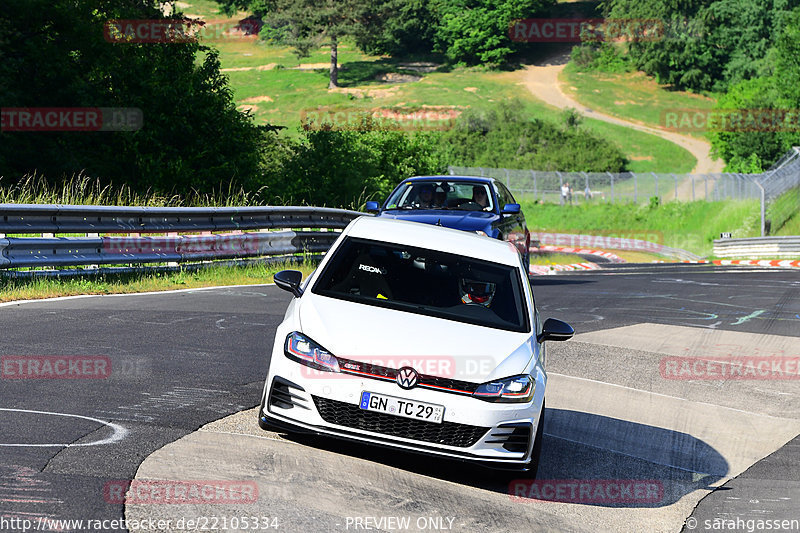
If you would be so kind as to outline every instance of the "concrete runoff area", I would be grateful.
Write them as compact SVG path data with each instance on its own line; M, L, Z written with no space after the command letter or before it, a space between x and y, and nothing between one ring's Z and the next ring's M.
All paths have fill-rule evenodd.
M641 324L579 334L569 343L548 343L549 378L544 443L537 485L608 481L655 481L663 489L657 501L633 503L554 501L554 497L531 498L526 485L514 483L525 475L487 470L465 464L325 438L282 436L259 429L254 408L213 422L149 455L139 467L135 480L247 480L257 483L259 498L255 503L243 505L127 504L125 514L128 521L152 519L176 520L207 516L260 516L277 518L280 529L297 531L398 530L503 531L678 531L697 508L712 517L715 510L697 506L701 500L780 449L800 433L800 412L796 380L697 380L665 378L662 361L666 357L697 357L702 359L760 355L798 356L798 338L655 324ZM769 505L787 512L786 498L800 498L800 483L788 477L774 484L760 479L739 482L745 491L777 491L784 497ZM774 398L780 398L783 411L775 408ZM731 513L730 499L725 499L726 512Z

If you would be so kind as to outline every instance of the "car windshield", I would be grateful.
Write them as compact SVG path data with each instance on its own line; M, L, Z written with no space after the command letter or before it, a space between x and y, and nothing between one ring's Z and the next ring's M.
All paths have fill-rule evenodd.
M442 252L415 247L390 244L349 237L337 249L312 289L313 293L334 298L510 331L528 332L527 307L518 268Z
M424 181L415 180L402 183L392 194L387 201L386 209L448 209L482 211L494 211L494 205L491 192L488 184L465 181L434 180Z

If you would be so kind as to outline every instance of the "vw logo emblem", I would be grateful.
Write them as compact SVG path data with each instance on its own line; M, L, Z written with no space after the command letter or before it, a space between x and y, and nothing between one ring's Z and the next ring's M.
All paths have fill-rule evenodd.
M396 377L396 381L399 386L404 389L408 390L413 388L417 385L419 377L418 373L412 368L405 366L398 370Z

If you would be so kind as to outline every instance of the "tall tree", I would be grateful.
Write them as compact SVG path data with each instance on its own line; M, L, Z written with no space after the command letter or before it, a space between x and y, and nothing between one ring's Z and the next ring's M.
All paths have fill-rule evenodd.
M220 73L218 55L195 42L163 43L111 42L104 37L104 24L115 19L164 19L154 0L30 0L7 3L0 12L0 106L5 108L26 107L103 107L140 108L144 123L139 131L44 132L0 131L0 174L6 182L36 171L52 180L82 172L109 181L126 183L134 189L176 193L227 188L231 182L257 187L261 168L259 148L264 137L263 127L254 126L251 118L237 110L226 76Z
M294 47L298 57L309 57L311 49L322 46L330 46L330 65L329 88L338 87L338 46L342 39L347 36L358 38L368 32L370 24L374 22L374 10L370 9L373 2L369 0L217 0L223 13L231 15L240 9L248 11L263 19L267 27L282 29L285 42Z

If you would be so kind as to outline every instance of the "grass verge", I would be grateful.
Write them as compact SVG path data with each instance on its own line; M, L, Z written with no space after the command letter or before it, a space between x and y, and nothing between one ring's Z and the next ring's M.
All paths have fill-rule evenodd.
M544 253L532 253L530 256L530 264L533 265L547 266L552 265L566 265L586 262L586 260L579 256L574 254L566 254L542 252Z
M734 237L750 237L759 235L759 205L757 200L711 202L704 201L686 202L671 202L659 205L605 204L585 204L569 206L562 206L555 204L537 204L522 201L522 207L529 230L553 233L577 233L639 239L686 250L702 256L711 254L714 240L723 232L731 232Z
M123 294L218 286L272 283L273 274L284 269L300 270L306 277L314 270L315 264L308 262L275 264L254 263L238 266L216 266L193 270L183 270L172 272L143 272L100 274L89 274L81 276L58 278L43 277L15 278L0 276L0 302L5 302L79 295L88 295Z

